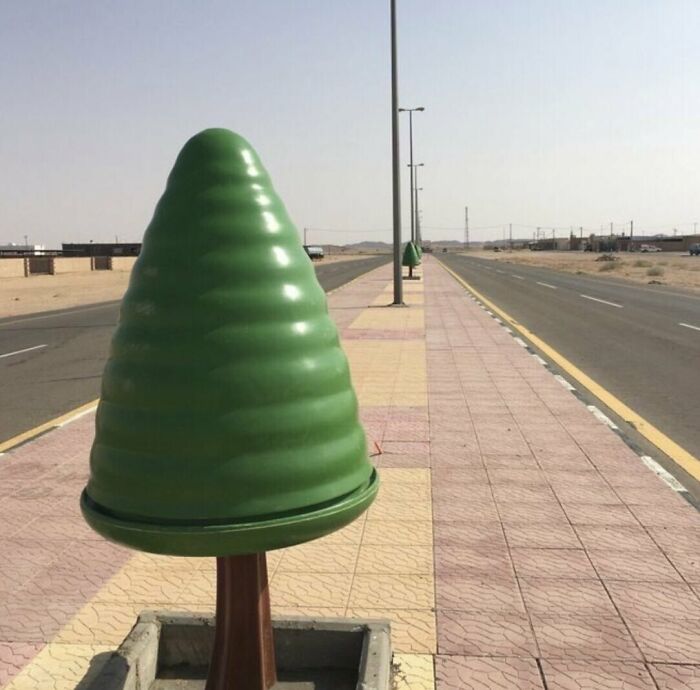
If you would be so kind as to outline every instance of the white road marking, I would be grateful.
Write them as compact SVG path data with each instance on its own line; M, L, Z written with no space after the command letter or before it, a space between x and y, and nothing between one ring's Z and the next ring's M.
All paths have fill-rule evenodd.
M680 492L686 492L687 490L676 478L667 471L657 462L649 456L641 456L642 462L670 487L673 491Z
M576 390L565 378L558 374L557 373L554 377L563 387L570 391L574 391Z
M7 353L3 354L0 354L0 358L4 358L16 355L35 350L43 348L48 346L45 344L41 344L43 345L39 345L12 352Z
M503 326L503 327L507 332L512 334L513 332L509 327Z
M495 269L496 272L501 274L505 274L505 272L501 270L497 269Z
M515 337L514 339L521 347L526 348L528 347L526 342L520 338L519 337Z
M557 286L552 285L544 282L536 281L536 284L546 287L550 289L554 289L554 290L558 289Z
M695 330L700 331L700 327L685 323L681 322L679 324L680 326Z
M580 294L581 297L594 301L618 308L623 308L623 305L597 298L584 294Z
M547 362L542 358L538 355L533 353L533 356L539 364L546 367L547 366Z
M617 431L618 426L610 419L599 409L593 405L587 405L587 409L600 421L608 426L612 429Z
M510 275L516 279L525 280L525 278L519 275L513 274Z

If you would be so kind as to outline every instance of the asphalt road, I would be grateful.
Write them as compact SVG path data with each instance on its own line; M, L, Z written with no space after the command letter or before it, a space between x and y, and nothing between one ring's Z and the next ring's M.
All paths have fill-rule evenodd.
M105 303L21 317L0 319L0 442L35 427L98 397L101 376L111 337L118 319L119 301ZM364 259L315 265L317 276L324 289L329 292L360 275L389 261L388 254Z
M568 274L547 269L450 254L439 257L442 261L480 292L563 355L583 371L696 457L700 457L700 295L679 289L634 284L620 280Z

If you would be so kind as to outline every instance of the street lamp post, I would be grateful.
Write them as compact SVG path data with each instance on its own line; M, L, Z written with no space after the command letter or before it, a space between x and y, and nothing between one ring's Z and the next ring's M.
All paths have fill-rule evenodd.
M416 223L416 241L419 247L423 246L422 245L422 236L420 228L421 220L418 201L418 192L423 191L423 187L416 187L415 194Z
M413 167L414 186L412 192L415 200L414 205L414 241L419 244L420 242L419 224L418 217L418 167L424 167L424 163L416 163Z
M392 182L393 204L393 270L394 296L393 305L399 306L403 304L401 245L400 175L399 135L398 112L397 46L396 27L396 0L390 0L391 48L392 120Z
M413 151L412 118L413 112L421 112L426 109L422 107L410 108L399 108L399 112L409 112L409 165L411 170L410 177L410 187L411 193L410 197L411 205L411 241L415 243L415 227L414 204L414 174Z

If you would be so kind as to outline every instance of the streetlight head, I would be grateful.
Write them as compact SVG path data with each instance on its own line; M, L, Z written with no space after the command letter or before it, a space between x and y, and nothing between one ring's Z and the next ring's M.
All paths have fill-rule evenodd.
M417 166L418 167L424 167L424 163L420 163L416 164Z
M425 108L421 106L421 107L414 108L416 109L414 110L420 111L421 111L421 112L425 110Z
M398 112L405 112L409 109L403 108L398 108Z

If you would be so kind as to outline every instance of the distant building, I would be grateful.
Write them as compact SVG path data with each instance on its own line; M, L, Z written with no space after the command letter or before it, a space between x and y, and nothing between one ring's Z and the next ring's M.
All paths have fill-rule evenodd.
M138 256L141 249L141 243L62 243L62 252L64 256L88 257L121 256Z
M0 256L11 257L33 255L38 253L42 253L46 250L44 245L20 244L10 243L8 244L0 245Z

